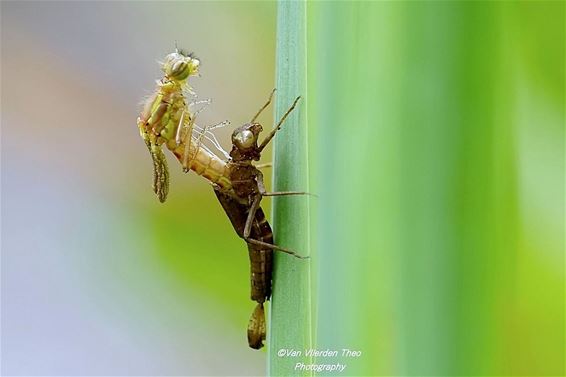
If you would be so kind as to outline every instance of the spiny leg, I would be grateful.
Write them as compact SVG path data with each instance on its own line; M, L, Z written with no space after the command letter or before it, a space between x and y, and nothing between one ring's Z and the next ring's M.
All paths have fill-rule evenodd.
M283 123L287 117L294 109L297 103L300 99L302 97L298 96L293 103L280 120L277 125L263 141L259 147L258 148L258 152L261 152L265 147L271 140L275 135L278 130L280 129Z
M270 95L268 100L260 109L256 114L251 120L250 123L253 123L259 116L265 108L267 108L271 102L276 89L273 89Z
M310 259L310 257L308 256L301 256L299 255L295 252L289 249L272 244L271 244L251 238L244 238L245 241L252 244L279 251L286 253L300 259Z
M261 195L257 195L252 203L249 210L248 215L244 229L243 237L246 242L274 250L278 250L294 256L300 259L307 259L310 257L304 257L299 255L295 252L291 250L272 244L257 240L250 237L251 227L255 218L255 214L259 206L261 199Z

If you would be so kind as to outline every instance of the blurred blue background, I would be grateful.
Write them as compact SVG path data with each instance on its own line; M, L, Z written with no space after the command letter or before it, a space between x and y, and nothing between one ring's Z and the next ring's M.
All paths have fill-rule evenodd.
M265 371L265 353L248 349L245 330L253 305L249 298L249 271L246 246L237 238L211 190L202 178L182 173L177 162L171 159L172 182L169 200L162 206L151 190L152 162L135 124L142 99L152 91L161 74L157 61L173 50L175 42L182 48L196 53L202 62L201 77L192 81L199 98L213 98L213 103L200 116L200 124L211 124L227 119L234 125L248 121L273 88L274 74L275 3L245 3L71 2L2 2L2 155L2 375L259 375ZM229 142L230 126L219 133L219 140ZM261 119L271 121L270 110Z

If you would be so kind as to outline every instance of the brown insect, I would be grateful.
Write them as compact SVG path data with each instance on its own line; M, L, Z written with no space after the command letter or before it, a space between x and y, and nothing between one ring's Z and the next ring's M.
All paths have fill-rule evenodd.
M279 250L299 258L305 258L298 256L295 252L274 244L272 230L260 205L261 199L266 196L303 195L307 192L297 191L269 192L265 189L262 172L251 163L260 159L261 153L278 131L287 117L294 109L300 98L298 96L275 127L258 146L259 135L263 128L256 120L261 113L271 102L275 89L271 94L267 102L249 122L234 130L232 137L232 148L230 152L230 158L226 164L226 170L233 189L229 192L218 186L214 188L216 195L225 211L238 235L247 242L251 268L251 299L258 303L251 316L248 327L248 343L251 348L258 349L262 347L266 336L265 314L263 304L271 297L272 257L273 250Z

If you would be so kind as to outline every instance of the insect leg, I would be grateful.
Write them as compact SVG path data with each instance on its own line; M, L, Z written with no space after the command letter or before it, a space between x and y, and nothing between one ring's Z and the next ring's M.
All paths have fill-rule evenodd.
M289 249L272 244L271 244L251 238L244 238L245 241L249 243L267 248L274 250L277 250L291 255L297 258L302 259L310 259L310 257L308 256L301 256L295 252Z
M286 118L294 109L297 103L301 97L299 97L301 96L297 97L293 103L280 120L277 125L263 141L259 147L258 146L258 150L260 153L271 140L275 135L276 133L281 127Z
M271 192L267 192L265 188L265 185L263 179L263 174L261 171L257 171L256 174L256 180L258 187L259 193L260 191L261 196L279 196L302 195L309 195L317 197L315 194L307 193L309 192L295 191L287 191Z
M265 163L261 164L258 164L254 166L259 169L264 168L270 168L274 165L271 163Z
M301 195L308 195L312 196L317 197L317 195L311 193L299 191L282 191L278 192L268 192L262 193L262 196L282 196Z
M189 169L190 165L189 163L194 157L198 152L198 146L193 152L194 156L190 156L191 151L194 147L193 142L193 135L194 119L190 115L187 122L188 124L184 126L185 130L184 145L184 149L182 163L183 168L186 173Z
M244 229L244 239L245 239L249 238L251 231L251 227L258 207L261 200L261 195L257 195L252 203L249 210Z
M224 150L218 141L216 137L210 130L223 127L228 124L231 124L228 120L209 126L202 128L196 125L195 126L196 131L200 134L205 135L204 138L208 141L219 151L223 154L226 159L230 158L229 153Z
M211 104L212 100L210 97L209 99L194 101L189 103L189 106L197 105L201 104L205 104L207 105Z
M309 257L304 257L299 255L295 252L286 248L281 247L276 245L250 238L251 228L258 207L262 197L261 195L257 195L252 203L249 210L248 215L244 229L243 237L246 242L274 250L278 250L294 256L295 257L301 259L309 259Z
M193 119L196 119L196 116L205 109L208 108L206 107L212 103L212 99L209 98L209 99L192 102L190 105L191 106L199 104L204 104L204 106L203 106L194 112L193 117Z
M183 129L184 125L184 121L185 111L184 109L181 115L179 123L177 127L177 130L175 138L177 146L178 145L180 145L182 140L180 139L182 138L181 133Z
M202 143L205 136L205 132L203 132L199 134L197 138L194 138L197 140L193 140L193 136L189 134L190 140L189 138L190 142L196 141L196 147L194 148L194 152L190 157L188 153L187 152L184 161L185 167L189 167L193 160L197 157L198 153L201 148L205 149L208 152L212 154Z
M276 89L273 89L273 90L270 95L268 100L260 109L251 120L250 123L253 123L259 116L265 108L267 108L271 102Z

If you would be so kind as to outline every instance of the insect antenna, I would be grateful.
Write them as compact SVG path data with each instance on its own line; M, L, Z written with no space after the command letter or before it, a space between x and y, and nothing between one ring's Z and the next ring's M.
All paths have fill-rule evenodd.
M271 93L268 100L259 110L251 120L250 123L252 123L257 119L264 109L268 107L271 102L275 92L276 92L276 88L274 88Z
M279 121L276 126L264 140L258 148L258 150L260 153L271 140L275 135L276 133L281 127L283 123L287 117L294 109L297 103L301 98L302 97L298 96L293 103Z

